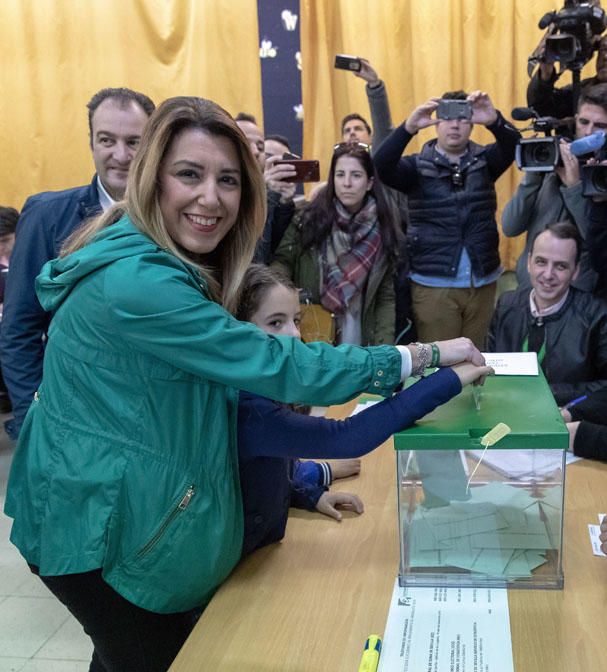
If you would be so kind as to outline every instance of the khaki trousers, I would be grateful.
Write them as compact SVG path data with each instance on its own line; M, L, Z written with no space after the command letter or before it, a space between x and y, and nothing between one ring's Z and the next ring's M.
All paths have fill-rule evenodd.
M494 309L496 288L496 282L477 288L452 288L428 287L412 282L412 308L419 341L428 342L439 340L446 340L463 336L470 338L481 351L485 346L485 339Z

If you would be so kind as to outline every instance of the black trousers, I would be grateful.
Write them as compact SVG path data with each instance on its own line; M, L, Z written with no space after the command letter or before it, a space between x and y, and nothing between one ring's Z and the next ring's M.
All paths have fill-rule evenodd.
M93 642L94 650L89 672L166 672L190 633L201 611L197 609L187 612L171 614L159 614L137 607L113 590L101 577L101 569L84 573L58 576L40 576L41 580L57 598L61 601L81 624ZM31 570L39 576L38 567L30 566Z

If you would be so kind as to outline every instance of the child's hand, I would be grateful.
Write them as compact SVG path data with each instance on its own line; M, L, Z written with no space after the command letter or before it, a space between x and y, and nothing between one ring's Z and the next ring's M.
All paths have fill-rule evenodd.
M345 459L336 461L331 463L331 469L333 480L359 474L361 469L361 459L357 458L350 459Z
M341 512L337 510L338 505L342 509L354 511L359 514L363 513L364 509L364 505L358 496L350 493L340 492L324 492L321 496L316 505L316 509L320 512L339 521L343 520Z

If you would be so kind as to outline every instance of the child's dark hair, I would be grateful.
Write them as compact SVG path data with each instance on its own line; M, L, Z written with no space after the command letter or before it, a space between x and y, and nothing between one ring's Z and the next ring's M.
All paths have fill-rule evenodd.
M245 273L241 288L240 299L236 313L236 318L242 321L249 321L253 315L259 308L264 299L272 288L281 285L297 293L297 288L293 281L279 269L261 264L252 264ZM311 406L294 403L281 405L295 412L305 415L310 414Z
M260 264L252 264L247 270L244 276L240 294L240 298L236 314L236 318L243 321L250 321L251 317L258 309L267 294L274 286L280 285L297 292L297 288L291 279L278 269Z

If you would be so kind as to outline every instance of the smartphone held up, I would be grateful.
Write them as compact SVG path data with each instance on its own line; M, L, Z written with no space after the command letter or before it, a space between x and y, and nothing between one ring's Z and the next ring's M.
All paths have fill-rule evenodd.
M308 160L296 158L288 158L294 155L288 154L284 154L282 159L276 161L274 165L287 165L292 166L295 170L295 175L283 179L284 182L293 182L297 183L308 182L316 182L320 181L320 169L318 160Z
M362 66L361 59L358 57L341 54L335 56L334 68L341 69L356 72L360 72Z

